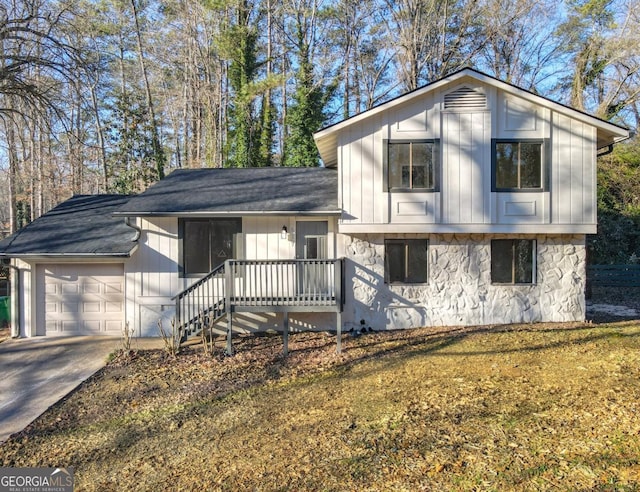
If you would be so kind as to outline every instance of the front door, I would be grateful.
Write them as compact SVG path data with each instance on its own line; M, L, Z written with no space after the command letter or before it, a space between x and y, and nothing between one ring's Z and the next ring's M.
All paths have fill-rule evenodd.
M308 260L327 258L327 245L328 221L301 221L296 223L296 258ZM306 263L299 269L298 278L299 294L309 295L318 294L326 292L328 284L327 277L328 268L323 264Z

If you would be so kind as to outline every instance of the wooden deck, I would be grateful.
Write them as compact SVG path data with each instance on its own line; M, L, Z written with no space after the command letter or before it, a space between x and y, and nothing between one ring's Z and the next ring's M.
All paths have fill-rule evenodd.
M338 351L340 350L341 316L343 305L343 259L283 260L241 260L233 259L227 261L174 297L176 304L176 325L188 335L195 335L201 328L202 315L207 315L218 321L226 316L227 320L227 352L232 353L231 339L233 328L233 312L285 312L283 331L286 352L286 344L288 333L288 317L286 313L293 312L335 312L338 337Z

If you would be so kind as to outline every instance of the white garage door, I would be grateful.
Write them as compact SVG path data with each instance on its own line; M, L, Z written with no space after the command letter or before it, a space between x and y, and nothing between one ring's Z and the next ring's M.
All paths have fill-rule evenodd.
M99 334L118 335L122 332L124 321L124 264L56 264L54 265L39 265L37 271L40 298L38 303L39 325L45 327L46 335L68 335L72 334L91 335Z

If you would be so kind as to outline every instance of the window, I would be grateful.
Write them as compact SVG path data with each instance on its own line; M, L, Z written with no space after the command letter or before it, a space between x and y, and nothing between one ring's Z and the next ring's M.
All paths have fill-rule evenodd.
M493 167L494 191L533 190L540 190L544 188L543 179L544 167L543 163L544 155L544 144L542 140L494 140L492 157Z
M535 240L530 240L508 239L491 240L491 277L492 283L503 284L534 284L535 276Z
M206 274L228 259L238 258L242 251L241 234L241 219L237 218L224 219L180 219L179 224L179 234L181 250L181 262L180 269L183 276L195 274Z
M386 191L398 190L402 191L419 190L437 191L437 177L436 172L439 161L439 141L434 140L426 141L385 141L386 148L385 153L385 176L386 180L385 187Z
M427 283L427 267L428 261L427 252L428 244L427 240L419 239L394 239L392 240L385 240L385 282L390 284L395 283Z

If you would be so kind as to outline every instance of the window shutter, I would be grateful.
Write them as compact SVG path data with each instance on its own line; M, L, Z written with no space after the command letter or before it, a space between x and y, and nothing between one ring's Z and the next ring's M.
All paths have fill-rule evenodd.
M444 108L450 110L481 110L486 109L486 95L483 93L467 87L463 87L445 95L444 100Z

